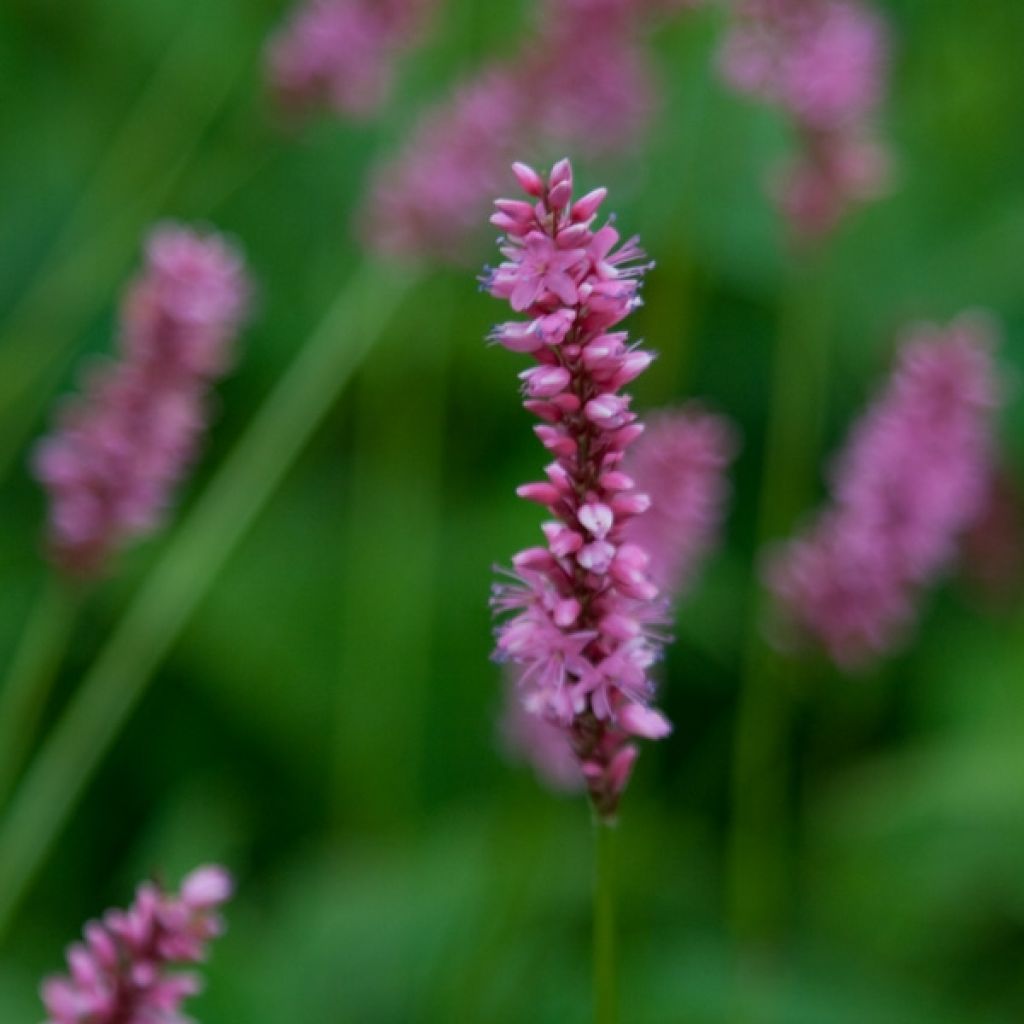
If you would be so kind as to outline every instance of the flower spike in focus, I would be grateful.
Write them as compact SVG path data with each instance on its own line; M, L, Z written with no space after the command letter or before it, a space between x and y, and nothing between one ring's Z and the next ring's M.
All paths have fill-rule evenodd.
M561 730L568 739L596 813L604 820L613 819L637 754L634 738L660 739L670 732L669 722L652 705L655 687L649 671L661 655L665 607L651 578L648 554L628 537L628 526L651 502L620 469L626 450L644 432L622 388L646 368L653 356L629 344L626 332L617 328L639 302L640 279L647 268L635 239L622 244L614 226L595 221L605 193L600 189L574 201L572 165L562 159L544 176L520 163L513 170L528 200L501 199L493 220L505 233L500 246L504 261L484 277L487 290L526 318L499 325L491 338L513 351L529 353L535 365L522 374L524 406L541 420L535 432L553 457L542 480L519 487L519 496L544 506L551 516L542 526L546 544L520 552L513 560L513 581L496 585L492 604L502 620L497 629L497 657L512 663L523 709Z

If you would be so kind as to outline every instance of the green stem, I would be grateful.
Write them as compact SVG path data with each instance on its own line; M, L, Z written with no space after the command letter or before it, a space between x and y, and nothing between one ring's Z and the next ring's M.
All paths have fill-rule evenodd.
M393 311L412 283L409 276L369 265L351 279L220 467L150 573L27 772L0 827L0 938L41 866L86 785L145 690L151 675L178 637L227 560L276 489L353 372L380 335Z
M23 631L8 674L0 691L0 808L4 804L22 766L50 692L54 678L71 634L78 602L77 595L67 583L55 575L51 575L44 584L43 590Z
M595 868L593 898L594 1014L595 1024L616 1024L618 1017L618 1003L616 962L615 887L614 889L615 866L614 848L615 826L595 818Z
M786 900L786 849L788 842L787 781L786 770L793 671L765 642L762 633L767 605L766 595L756 581L748 603L750 608L734 748L733 791L733 819L730 855L731 916L734 935L743 951L770 948L779 934ZM774 363L771 415L763 467L756 549L759 556L767 544L785 535L807 504L820 447L827 375L827 337L821 318L821 282L817 264L808 262L797 265L782 311Z

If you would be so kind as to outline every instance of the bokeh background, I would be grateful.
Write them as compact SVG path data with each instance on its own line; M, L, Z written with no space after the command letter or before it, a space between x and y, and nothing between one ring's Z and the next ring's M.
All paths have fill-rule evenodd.
M474 280L494 247L487 231L462 268L428 267L206 595L84 794L0 947L0 1021L15 1024L41 1018L35 988L89 915L128 901L134 881L156 870L174 880L195 863L220 859L236 871L241 888L193 1014L205 1024L584 1021L589 1017L590 832L583 801L550 795L498 745L499 672L492 662L488 593L493 565L536 537L537 510L513 499L514 484L534 477L543 457L515 394L519 359L482 342L501 309ZM665 671L664 704L678 728L670 741L646 748L623 812L619 841L624 1021L705 1023L735 1021L737 983L762 1020L790 1024L1010 1024L1024 1016L1024 603L1013 572L996 595L957 573L929 597L912 647L856 680L813 660L783 678L787 711L785 798L776 828L786 855L770 944L737 981L727 882L732 744L744 648L757 598L754 540L775 336L794 274L783 230L761 187L764 171L791 143L778 115L727 93L712 70L724 12L713 7L666 24L651 41L662 99L648 142L610 159L576 161L585 188L607 183L622 226L639 232L657 263L633 326L662 356L636 390L644 409L698 396L739 423L743 438L724 541L682 609ZM322 116L298 131L281 125L263 91L262 44L286 8L275 0L1 0L0 34L0 665L8 663L46 581L38 539L45 506L25 456L85 353L109 350L120 287L136 262L143 229L160 216L212 222L242 241L260 285L259 311L237 370L223 388L207 452L181 500L180 521L364 254L354 221L374 159L399 145L425 104L491 55L514 48L530 4L448 0L431 38L405 62L388 114L366 126ZM807 287L828 359L824 425L803 456L818 466L885 371L901 325L985 306L1006 330L1000 358L1010 389L1024 360L1024 8L1014 0L885 0L895 39L892 86L882 125L898 160L893 194L850 217ZM53 721L175 532L175 526L130 553L80 613L43 725ZM1024 401L1005 411L1000 438L1011 477L1024 468ZM809 510L821 492L821 472L792 503Z

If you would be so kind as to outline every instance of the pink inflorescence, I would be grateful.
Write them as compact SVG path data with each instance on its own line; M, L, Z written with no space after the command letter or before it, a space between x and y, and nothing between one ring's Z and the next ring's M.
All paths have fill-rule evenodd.
M598 815L612 818L637 756L631 737L662 738L671 730L667 720L651 706L653 684L649 674L663 643L656 629L666 614L647 572L648 554L624 537L627 524L650 504L620 467L626 449L643 431L621 389L646 369L654 356L628 344L626 332L613 329L637 306L643 256L634 239L620 246L618 232L609 224L595 227L596 213L606 194L601 188L573 202L571 166L564 160L556 164L546 180L525 165L515 164L516 174L530 201L499 200L493 223L507 233L501 250L505 261L484 277L486 289L528 318L498 325L492 339L513 351L531 354L537 365L521 374L526 408L541 419L535 433L556 459L547 467L547 480L520 486L519 496L546 506L553 518L543 526L548 545L527 549L513 558L512 582L496 586L492 606L507 617L497 630L497 654L518 666L520 691L526 710L555 724L567 732Z
M67 573L89 577L101 572L115 550L128 539L156 529L175 487L194 455L207 418L207 396L212 382L230 366L232 344L248 308L251 288L240 255L222 237L165 224L152 233L146 246L146 267L128 290L121 309L120 360L93 368L85 378L83 395L62 403L55 432L39 443L34 456L34 472L50 494L49 549L56 564Z
M833 470L833 503L805 533L775 553L768 563L768 581L795 626L819 641L836 663L853 668L894 647L910 627L918 594L954 557L959 538L983 509L992 467L993 415L998 403L991 330L979 318L963 317L944 329L930 326L916 329L901 347L897 367L886 388L857 426Z
M84 929L84 941L68 947L69 976L47 978L40 991L48 1016L46 1024L190 1024L181 1011L182 1002L200 991L200 980L195 974L171 971L172 966L202 963L206 958L209 941L223 933L224 925L218 908L231 897L232 883L227 871L210 865L195 870L183 881L179 895L166 893L152 883L143 883L137 890L135 902L127 911L109 910L100 921L89 922Z
M727 420L694 407L661 411L651 419L646 430L629 451L624 467L640 489L651 497L651 508L626 522L625 539L645 550L650 558L649 575L665 596L678 600L692 587L697 570L716 539L729 489L725 473L737 449L736 432ZM573 792L583 788L583 777L564 728L524 710L516 683L523 670L515 664L506 671L507 683L501 725L504 742L510 754L531 764L541 781L556 791Z
M419 38L435 0L309 0L290 15L290 19L271 39L266 53L271 84L283 107L299 113L323 105L345 116L364 117L376 112L389 93L396 58Z
M888 174L888 158L874 131L874 118L884 94L887 59L887 36L880 16L857 0L742 0L736 22L727 36L720 59L725 78L737 91L757 97L787 112L800 138L800 153L779 176L776 192L780 206L799 236L814 238L829 232L852 203L876 197L884 188Z
M540 28L510 60L491 63L456 89L452 97L426 113L401 154L378 169L365 219L368 243L387 253L458 260L483 219L484 212L513 156L527 148L570 145L583 153L608 152L634 143L647 125L655 100L648 55L642 46L643 30L657 14L691 4L658 0L547 0L541 11Z

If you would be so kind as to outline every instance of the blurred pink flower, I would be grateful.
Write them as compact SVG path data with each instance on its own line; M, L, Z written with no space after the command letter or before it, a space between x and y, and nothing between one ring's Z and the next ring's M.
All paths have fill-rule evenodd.
M993 415L999 399L992 354L993 333L985 320L965 316L945 328L917 327L901 347L897 366L886 388L854 429L832 472L833 505L802 535L775 552L768 562L768 581L792 621L803 632L817 639L838 664L853 667L893 648L910 627L919 593L953 560L960 537L983 510L992 469Z
M505 684L499 726L503 746L510 757L525 762L532 768L541 782L551 790L562 793L578 793L585 788L584 778L578 761L573 751L569 736L563 727L527 710L523 704L518 680L520 674L517 666L509 666L504 674Z
M346 116L363 117L373 114L388 97L397 55L414 44L421 34L436 0L309 0L297 8L268 44L267 61L271 84L283 106L300 113L322 104Z
M879 196L888 181L889 160L884 147L873 138L873 119L884 97L888 49L886 29L878 14L857 0L745 0L721 50L720 65L725 79L738 91L778 107L790 116L799 137L801 152L779 176L774 190L780 206L799 237L817 238L832 230L850 204Z
M40 989L48 1016L46 1024L190 1024L180 1009L184 1000L200 991L200 981L195 974L168 971L172 965L197 964L205 960L209 941L223 933L224 924L217 908L231 897L232 880L221 867L201 867L185 878L179 896L168 894L149 882L139 886L134 904L126 911L109 910L101 921L90 922L84 929L84 941L68 947L69 976L48 978Z
M624 464L638 487L651 497L651 508L628 523L627 538L647 551L651 558L650 575L664 594L678 597L688 589L702 560L715 541L720 526L729 489L725 473L737 450L736 432L728 421L694 407L656 413Z
M527 549L515 556L509 582L495 586L493 607L505 617L497 630L497 656L511 663L525 711L561 729L570 741L596 812L605 819L613 817L636 755L632 737L661 738L671 730L667 720L650 706L654 687L648 671L659 656L664 609L647 574L648 555L624 535L630 520L647 509L649 500L619 468L627 448L643 431L620 389L648 366L652 356L628 345L626 332L613 330L635 308L644 267L635 239L618 246L619 235L609 224L596 229L594 221L605 191L600 189L573 203L571 166L564 160L555 165L546 179L522 164L515 171L529 200L499 200L492 221L506 232L501 248L505 261L484 276L485 289L529 318L498 326L492 339L517 351L530 351L537 365L521 374L525 406L542 421L535 430L555 459L546 469L547 480L520 486L519 495L547 507L553 518L543 526L547 546Z
M146 268L126 292L121 314L120 361L102 364L85 377L83 395L67 401L60 408L56 431L38 444L33 459L35 474L50 495L49 547L52 558L66 572L86 576L100 573L115 550L127 540L157 528L173 490L193 458L207 418L206 398L211 382L229 367L235 335L247 313L251 289L240 255L217 234L202 235L176 225L162 225L151 234L146 247Z
M547 0L538 19L539 29L510 60L491 63L455 89L451 98L428 110L400 154L378 169L363 220L368 244L384 252L458 259L483 220L487 204L500 186L505 167L518 152L569 148L582 153L603 153L636 143L646 129L655 100L649 56L642 44L644 30L658 14L693 5L629 0Z

